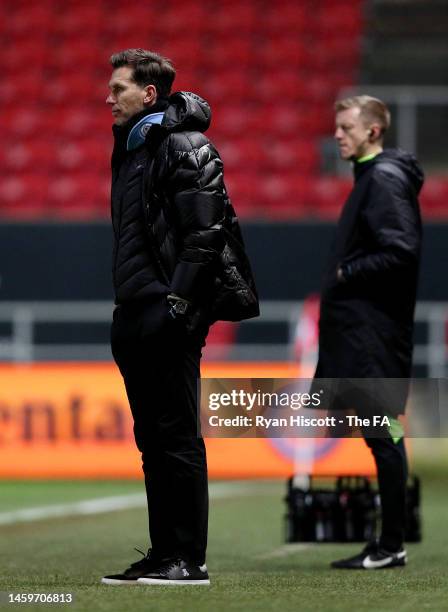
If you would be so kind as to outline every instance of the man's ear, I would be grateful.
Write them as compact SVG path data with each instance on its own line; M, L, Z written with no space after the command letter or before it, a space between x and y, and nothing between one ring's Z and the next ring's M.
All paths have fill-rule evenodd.
M157 92L156 88L153 84L149 84L151 85L147 85L144 89L145 93L144 101L143 99L144 104L148 105L152 105L156 102L157 98Z
M370 142L374 142L381 138L381 127L377 124L373 124L370 128L368 132Z

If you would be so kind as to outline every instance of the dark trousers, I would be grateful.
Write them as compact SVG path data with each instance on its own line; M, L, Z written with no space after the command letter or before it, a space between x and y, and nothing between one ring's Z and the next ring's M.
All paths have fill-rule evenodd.
M382 438L372 438L366 437L365 440L372 452L376 463L379 491L381 498L382 526L380 538L380 546L389 551L396 551L403 545L406 510L406 485L408 473L407 459L404 441L402 437L396 444L390 436Z
M158 558L181 557L199 565L205 562L208 516L208 492L206 456L204 442L198 429L197 396L201 351L206 333L188 337L181 323L170 319L165 298L150 303L118 306L115 311L111 334L112 353L123 377L134 422L134 433L137 447L141 451L148 506L149 530L153 552Z

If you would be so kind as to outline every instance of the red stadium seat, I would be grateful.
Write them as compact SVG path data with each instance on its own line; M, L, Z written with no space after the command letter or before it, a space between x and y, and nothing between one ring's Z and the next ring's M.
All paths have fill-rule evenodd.
M255 51L256 49L253 40L249 37L238 37L232 36L226 38L225 44L219 45L210 44L201 58L201 65L213 73L217 71L222 72L235 72L235 66L238 66L238 72L245 69L253 64Z
M244 70L233 70L221 71L216 74L212 74L204 80L204 94L207 99L220 101L226 99L230 96L233 104L234 103L247 99L248 93L248 84L250 80L249 76Z
M323 45L315 46L309 50L309 55L307 60L308 66L311 70L323 73L336 70L340 73L350 71L351 75L358 65L360 42L359 38L355 36L347 37L342 37L336 33L325 37L325 41Z
M78 138L92 137L102 139L108 138L112 139L111 127L113 122L113 118L111 114L110 109L105 103L106 95L105 91L104 97L96 108L92 108L83 106L65 106L53 114L42 117L41 124L48 134L68 140L74 140Z
M304 105L299 103L295 104L281 102L274 103L270 102L254 111L249 118L248 129L255 135L267 135L270 137L281 137L285 136L301 138L309 138L321 134L325 131L326 117L321 106L315 105ZM326 112L332 113L331 108Z
M24 100L29 103L36 103L40 98L42 94L42 84L44 80L41 71L36 71L25 79L18 70L18 74L15 76L10 75L2 89L2 99L3 103L8 103L12 105L22 105Z
M303 80L297 70L289 68L284 68L263 71L259 78L254 81L254 88L258 99L264 102L270 102L277 98L287 100L291 103L303 100L303 95L302 88Z
M224 157L226 178L240 214L282 217L304 214L334 215L343 195L336 179L315 180L319 169L319 140L333 132L332 103L342 88L353 84L359 60L359 40L363 25L362 0L317 0L313 3L288 0L278 3L226 0L212 5L206 0L186 4L173 0L147 3L95 2L91 0L41 1L7 0L0 4L0 33L5 41L2 55L5 78L2 90L3 133L6 144L0 158L8 180L0 190L0 209L21 212L25 217L33 206L43 214L61 215L68 219L109 214L109 161L112 148L111 117L107 104L110 53L129 47L154 48L173 60L178 72L174 90L195 91L209 101L213 111L210 135ZM424 209L437 215L445 196L444 185L430 186L424 198Z
M262 191L260 187L259 173L255 172L250 172L240 169L237 171L229 171L225 173L225 178L228 192L232 201L235 205L240 216L252 215L263 207Z
M364 2L361 0L339 0L336 2L333 0L322 0L315 4L314 10L310 13L309 26L315 35L319 35L320 40L325 41L327 35L334 35L335 32L341 32L341 38L349 39L362 31Z
M26 218L34 218L47 215L49 213L48 188L50 179L49 175L32 173L25 176L10 175L0 182L0 214L3 217Z
M214 38L219 37L223 38L223 43L226 43L229 33L240 36L255 33L259 23L260 17L260 12L253 2L243 2L239 3L232 0L221 0L221 2L213 4L212 14L211 18L205 18L202 24L202 28L204 32L209 34Z
M305 175L304 177L300 172L295 171L288 173L279 172L264 175L261 180L262 200L265 205L265 216L273 218L297 218L309 213L309 209L308 192L311 179Z
M110 166L110 158L111 148L108 143L97 138L84 138L83 140L77 139L70 141L66 141L62 140L55 144L55 169L58 171L78 171L108 173Z
M261 139L245 138L243 134L242 137L226 140L221 144L219 144L219 152L225 164L225 170L231 172L245 169L249 172L262 170L268 163L268 158L266 142Z
M65 10L55 14L51 20L51 31L58 36L63 37L69 37L76 43L80 38L80 33L83 37L95 39L102 30L106 13L106 9L101 3L93 2L83 5L79 5L71 10Z
M36 140L31 141L19 140L18 142L2 148L1 157L1 166L8 172L15 173L34 172L37 170L41 172L46 172L53 168L55 164L55 152L53 146L45 140Z
M6 21L8 34L16 39L21 41L21 45L26 40L32 40L39 33L45 32L54 18L54 14L53 7L48 3L39 2L35 3L28 2L26 7L20 7L20 3L8 11L8 15Z
M185 3L173 2L175 3L165 5L163 9L155 12L148 24L150 29L156 29L164 34L165 38L169 40L172 37L182 37L187 33L195 33L198 35L205 29L205 25L210 18L208 13L202 3ZM144 10L141 10L141 18L145 19Z
M273 170L285 171L290 170L299 173L311 174L315 173L318 169L319 158L315 143L302 139L284 137L271 140L267 149L267 167Z
M321 177L313 181L310 191L310 202L313 207L313 216L325 218L335 218L339 215L346 200L353 186L353 180L349 178L347 179L336 177Z
M145 32L148 33L153 30L157 19L158 11L148 3L145 4L144 8L137 4L125 3L120 2L106 11L103 20L101 29L104 36L108 39L117 41L121 37L125 36L134 39ZM119 45L113 45L113 51L132 46L132 44L123 46ZM135 42L133 46L139 46Z
M227 138L239 136L247 130L251 120L251 112L249 108L243 108L236 106L219 107L215 107L213 111L211 129L210 133L213 138L214 134ZM209 99L207 94L207 99Z
M280 3L273 2L266 5L260 16L260 28L270 33L278 33L282 35L286 35L294 33L298 34L306 31L307 25L309 21L309 9L306 2L289 1L285 0Z
M54 215L58 214L67 218L90 217L103 216L108 213L109 209L110 187L110 178L107 174L103 175L87 172L78 172L59 176L50 183L48 191L49 197L49 203L53 210Z
M299 70L305 66L308 58L306 44L301 36L283 36L268 38L260 44L257 53L259 60L263 62L263 66L269 69L275 69L277 70L287 68L291 70Z
M28 39L22 42L8 45L2 49L2 61L3 69L8 79L18 79L19 77L24 80L22 72L25 66L32 66L32 70L28 70L27 77L32 78L36 73L41 71L48 60L50 53L50 49L46 40L39 35ZM30 58L32 58L32 62L30 65Z
M99 106L104 104L108 93L108 86L107 88L108 76L104 80L93 79L86 73L82 71L78 73L71 73L67 76L60 76L47 81L42 89L41 95L44 102L63 108L77 103L86 106L91 103L93 112L98 112Z
M48 65L57 72L63 71L63 75L70 79L73 74L89 73L89 80L93 82L98 70L96 66L101 60L105 65L105 69L110 55L99 40L94 39L84 38L74 41L69 38L63 38L59 40L58 49L58 53L53 54L48 60Z

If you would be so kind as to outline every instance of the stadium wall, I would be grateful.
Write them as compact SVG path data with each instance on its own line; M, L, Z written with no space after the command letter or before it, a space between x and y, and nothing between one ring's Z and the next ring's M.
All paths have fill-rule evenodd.
M101 222L88 224L38 223L0 223L0 300L111 300L111 259L112 231L109 224ZM318 291L322 272L334 230L334 224L324 223L252 223L244 224L244 233L262 299L300 300L310 293ZM425 227L424 244L419 295L420 300L448 300L448 284L440 281L445 275L448 264L448 252L445 247L448 230L448 223L427 223Z

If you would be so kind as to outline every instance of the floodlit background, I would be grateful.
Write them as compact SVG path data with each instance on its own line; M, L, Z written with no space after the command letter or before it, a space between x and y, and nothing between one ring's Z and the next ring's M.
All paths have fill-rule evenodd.
M209 134L224 159L226 184L242 223L262 302L262 318L240 324L216 324L204 354L204 376L310 376L316 355L319 282L337 217L351 186L350 167L338 160L332 137L334 99L354 92L376 95L391 105L393 124L387 143L416 153L428 177L421 197L425 235L415 339L415 376L441 378L447 374L448 285L446 281L448 221L448 70L448 8L445 0L255 0L118 2L114 0L4 0L0 5L0 32L2 43L0 182L0 556L3 567L0 589L76 592L78 610L149 609L147 594L111 593L96 585L102 573L118 570L134 559L132 546L147 546L140 469L121 380L110 358L109 329L113 305L110 269L112 235L109 220L109 163L112 144L110 113L105 103L111 53L130 47L150 48L172 59L179 73L174 88L195 91L211 103L213 118ZM362 442L280 444L269 440L209 440L208 445L212 498L209 560L214 586L201 600L196 594L151 594L152 609L239 610L299 609L345 610L350 606L372 610L425 606L441 611L447 599L441 585L447 538L442 517L447 500L445 487L448 453L444 439L412 441L413 470L423 477L424 543L410 546L411 566L404 572L346 577L327 572L328 562L347 550L340 546L284 546L283 525L285 478L298 469L318 474L373 473L370 457Z

